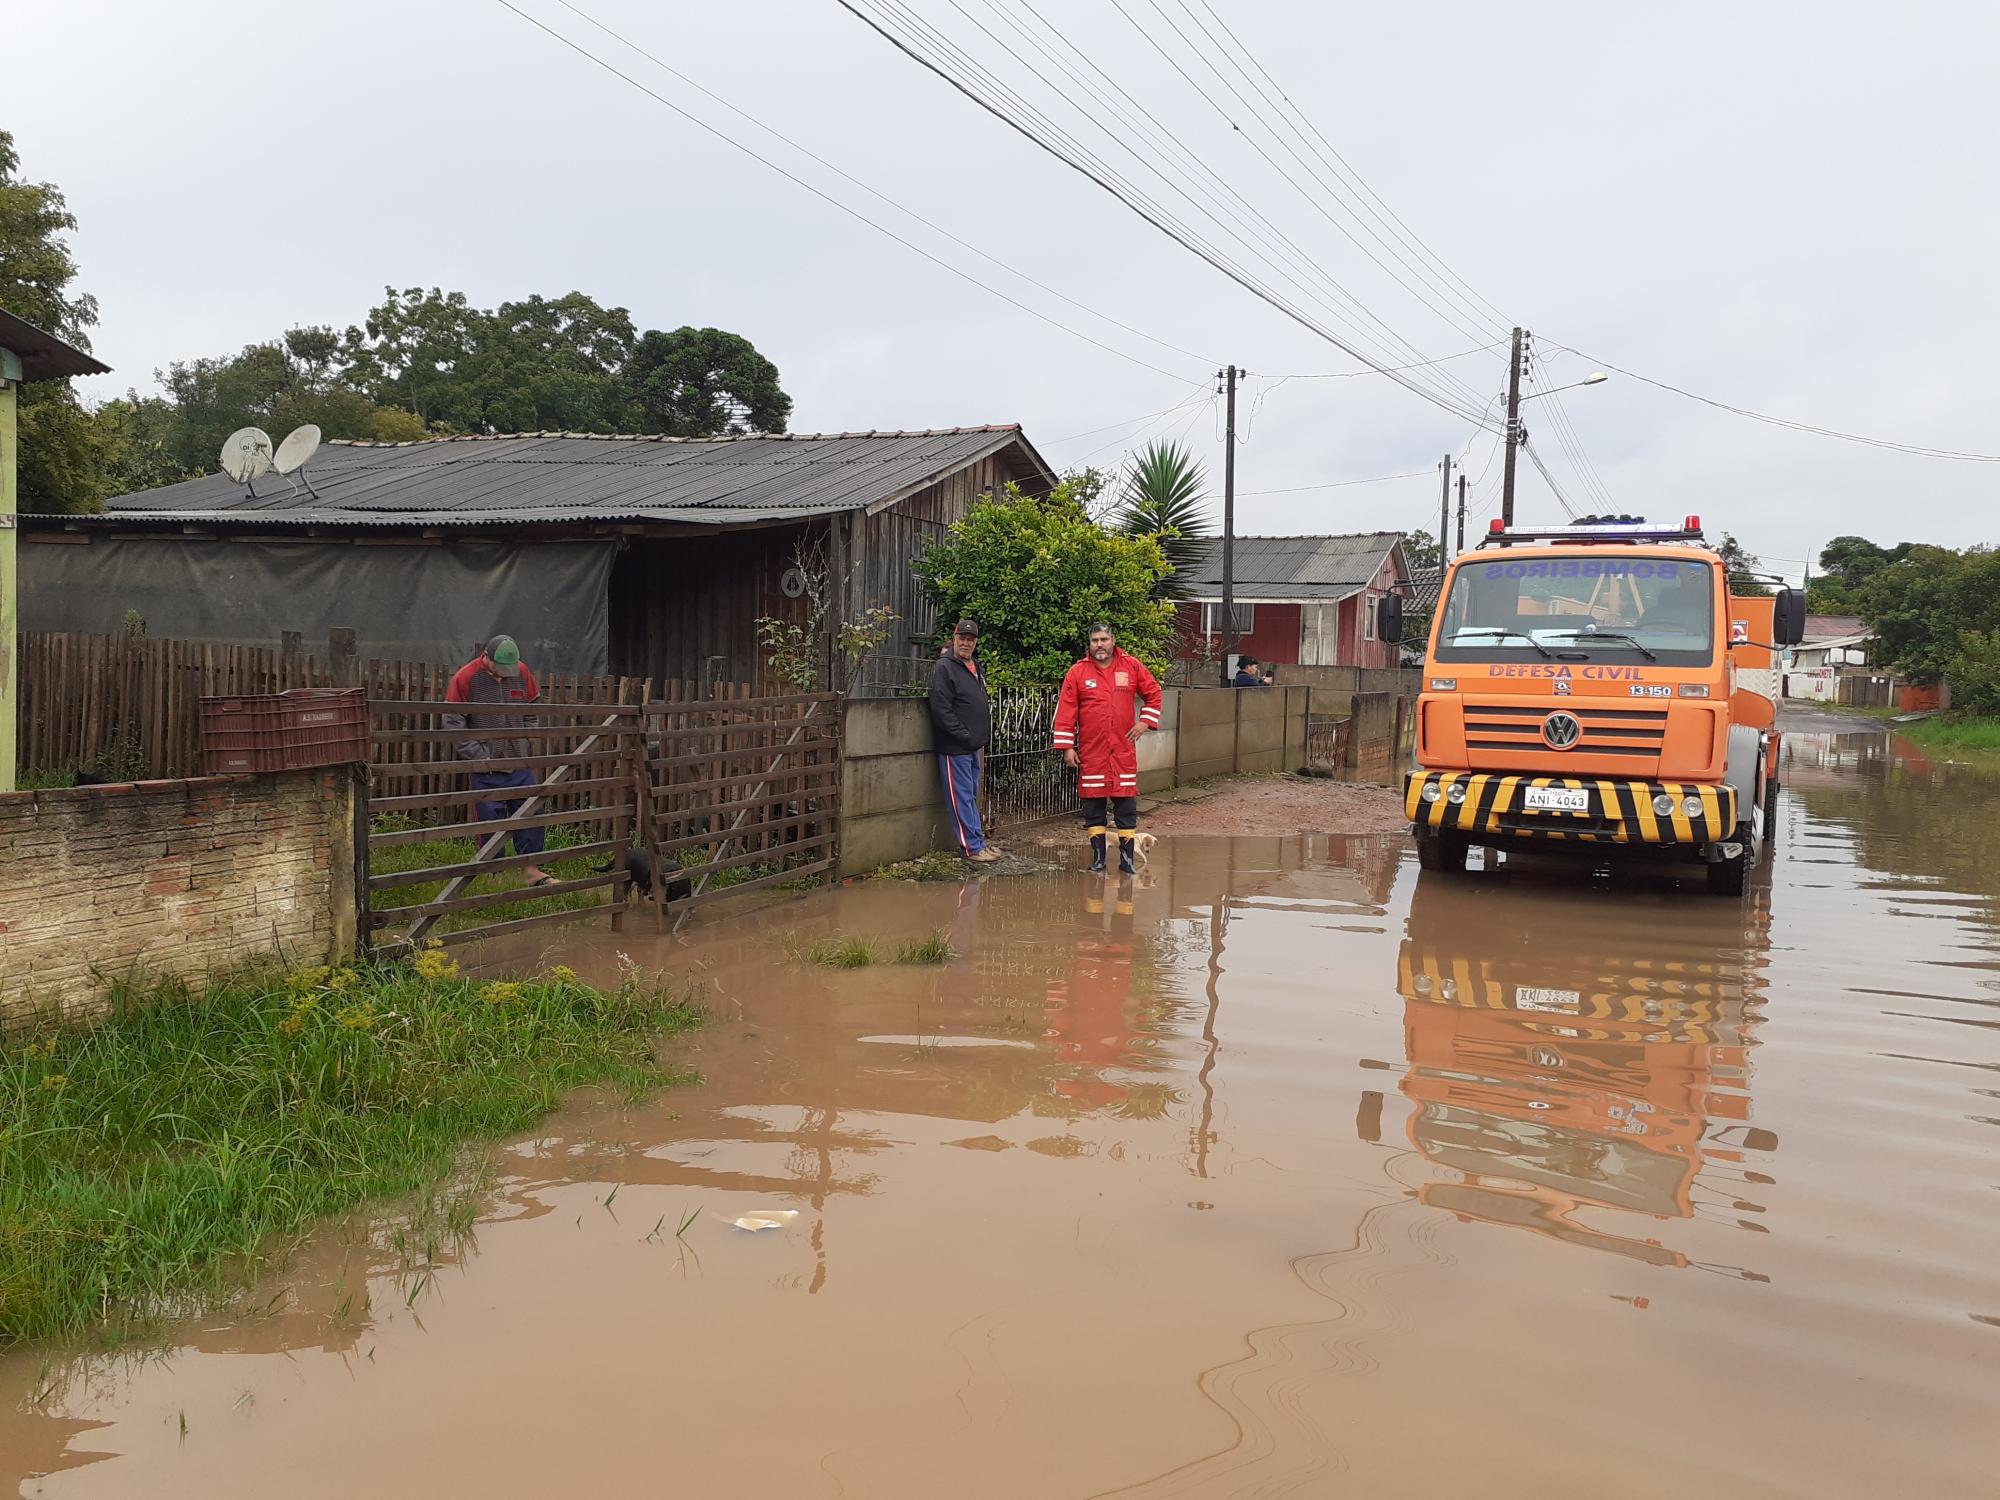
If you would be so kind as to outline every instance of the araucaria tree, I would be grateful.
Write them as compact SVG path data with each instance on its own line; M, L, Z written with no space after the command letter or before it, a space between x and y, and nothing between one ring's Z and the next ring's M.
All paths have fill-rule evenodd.
M1002 499L978 501L915 566L942 622L970 616L981 626L981 657L995 685L1051 685L1083 653L1084 633L1093 622L1105 621L1118 632L1120 645L1158 671L1167 666L1174 629L1174 606L1156 593L1171 569L1156 536L1126 536L1092 522L1079 495L1079 476L1069 476L1047 498L1030 498L1011 483Z

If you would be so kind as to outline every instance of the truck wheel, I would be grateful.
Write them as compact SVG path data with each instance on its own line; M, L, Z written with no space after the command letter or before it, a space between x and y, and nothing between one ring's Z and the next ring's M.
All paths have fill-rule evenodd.
M1417 841L1420 869L1461 873L1466 867L1469 841L1462 835L1446 831L1440 831Z
M1737 825L1735 840L1741 845L1742 852L1732 859L1708 864L1706 868L1707 888L1710 894L1731 897L1741 897L1746 891L1750 867L1755 851L1751 826L1748 822Z
M1765 780L1762 807L1762 829L1764 838L1767 843L1774 842L1777 830L1777 806L1779 790L1779 783L1777 777L1770 777Z

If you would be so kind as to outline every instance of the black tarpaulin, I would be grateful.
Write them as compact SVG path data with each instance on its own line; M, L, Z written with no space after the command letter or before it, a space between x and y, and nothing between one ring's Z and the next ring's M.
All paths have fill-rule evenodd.
M514 635L528 664L540 672L607 673L608 583L616 542L608 539L523 542L478 541L383 545L330 540L126 539L100 534L87 542L38 542L26 537L20 549L20 628L25 631L116 633L126 628L127 611L136 611L153 637L275 647L286 630L300 631L307 653L323 653L329 628L354 627L360 657L460 664L494 632Z

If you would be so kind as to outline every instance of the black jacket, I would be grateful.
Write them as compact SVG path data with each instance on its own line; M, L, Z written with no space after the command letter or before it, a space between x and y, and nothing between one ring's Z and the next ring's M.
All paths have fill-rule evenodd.
M991 737L991 711L983 675L976 674L948 653L935 662L930 682L928 703L937 753L952 755L969 754L986 747Z

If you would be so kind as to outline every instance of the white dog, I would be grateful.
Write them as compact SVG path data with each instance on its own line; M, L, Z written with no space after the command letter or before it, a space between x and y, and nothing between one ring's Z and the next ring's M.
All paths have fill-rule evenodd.
M1148 832L1137 832L1132 841L1135 865L1139 868L1144 869L1148 862L1151 849L1158 839L1158 835Z

